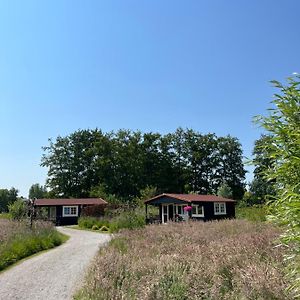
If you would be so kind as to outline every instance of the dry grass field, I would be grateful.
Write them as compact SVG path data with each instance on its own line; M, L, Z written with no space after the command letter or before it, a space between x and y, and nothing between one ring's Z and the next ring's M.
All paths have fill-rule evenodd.
M226 220L218 222L200 222L178 223L163 225L150 225L143 229L129 230L121 232L110 244L107 248L101 250L93 265L84 287L77 295L75 299L200 299L288 299L292 297L285 292L287 284L283 274L284 263L283 258L283 249L276 246L274 242L280 233L278 229L261 222L256 223L243 220Z

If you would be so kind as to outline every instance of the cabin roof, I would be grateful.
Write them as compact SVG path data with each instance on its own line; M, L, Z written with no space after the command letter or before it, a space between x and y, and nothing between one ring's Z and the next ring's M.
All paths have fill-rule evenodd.
M235 202L235 200L225 198L214 195L209 195L189 194L176 194L168 193L164 193L159 195L145 201L145 203L148 203L154 200L158 200L160 198L167 197L183 201L188 203L195 202Z
M69 199L62 199L59 198L55 199L36 199L35 201L35 205L38 206L48 206L67 205L96 205L107 204L107 202L101 198L83 198L77 199L79 198Z

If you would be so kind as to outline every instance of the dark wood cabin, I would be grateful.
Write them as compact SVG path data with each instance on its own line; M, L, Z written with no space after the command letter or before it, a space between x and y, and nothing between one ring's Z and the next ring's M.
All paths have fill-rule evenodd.
M81 214L84 207L91 206L106 206L107 202L100 198L85 198L81 199L37 199L33 202L38 213L42 211L45 219L52 221L58 226L63 225L72 225L77 224L79 218Z
M235 202L234 200L212 195L184 194L162 194L145 201L146 211L146 219L147 223L151 223L155 221L162 223L166 223L170 221L186 220L188 218L206 221L228 218L235 218ZM148 217L148 204L159 208L159 216L155 218ZM188 212L183 208L190 205L193 208Z

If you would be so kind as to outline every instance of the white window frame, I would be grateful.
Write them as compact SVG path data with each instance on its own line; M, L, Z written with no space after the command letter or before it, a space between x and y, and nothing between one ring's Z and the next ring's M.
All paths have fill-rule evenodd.
M226 203L224 202L215 202L214 205L214 214L217 215L226 215ZM221 211L221 206L223 209L223 211Z
M78 215L78 206L63 206L63 217L77 217ZM70 209L70 213L68 214L65 213L65 208L69 208ZM72 214L71 212L73 207L74 209L75 207L76 212Z
M204 217L204 207L203 205L193 204L192 203L192 208L195 207L196 209L196 214L193 214L192 212L192 217ZM202 207L202 214L199 213L199 207Z
M175 216L176 214L180 216L184 216L185 215L184 208L186 205L187 204L174 204L174 208ZM182 213L180 215L178 212L178 208L180 205Z

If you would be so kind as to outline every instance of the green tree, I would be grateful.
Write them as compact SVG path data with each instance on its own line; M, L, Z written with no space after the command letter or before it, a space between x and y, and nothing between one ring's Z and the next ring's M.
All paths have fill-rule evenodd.
M255 166L254 173L254 178L250 186L250 191L252 194L252 204L261 204L265 203L271 197L275 195L275 191L274 184L275 184L274 179L270 180L266 179L266 173L268 170L273 168L274 164L274 160L269 152L268 146L272 141L272 136L268 135L262 135L255 143L253 154L254 158L253 159L253 165Z
M245 176L246 172L243 165L242 160L243 158L241 145L238 139L230 136L220 137L217 140L217 152L216 159L218 160L216 169L214 175L212 179L212 183L214 183L214 190L216 191L223 182L225 182L229 185L232 190L232 197L237 200L242 199L245 191Z
M218 196L230 199L231 197L232 199L232 190L230 186L226 183L226 182L222 184L219 188L217 194Z
M17 200L18 194L18 190L13 187L10 189L0 189L0 212L8 212L8 206Z
M285 233L282 238L282 242L287 245L292 252L288 257L290 264L289 274L292 276L294 284L292 286L300 298L300 194L300 87L300 78L299 75L288 79L288 84L284 85L274 80L273 83L280 92L276 94L273 103L275 107L271 109L268 116L261 116L256 119L270 135L270 140L266 147L269 159L275 162L273 167L265 170L266 179L274 182L274 186L276 190L276 200L270 204L272 213L271 219L280 224L284 225Z
M33 198L41 199L46 197L47 195L47 191L46 187L41 185L37 183L31 186L29 190L29 199L35 199Z

